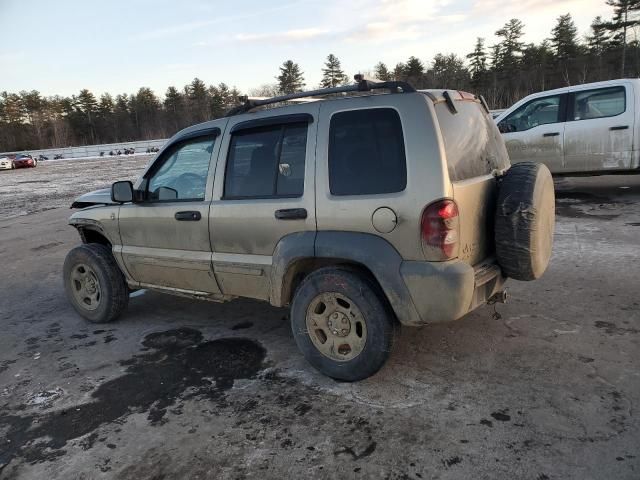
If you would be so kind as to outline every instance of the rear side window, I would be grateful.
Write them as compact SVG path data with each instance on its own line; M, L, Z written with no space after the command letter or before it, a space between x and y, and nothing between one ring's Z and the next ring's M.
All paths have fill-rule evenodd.
M577 92L573 94L573 120L584 120L616 116L623 113L626 109L626 96L624 87L615 87Z
M337 113L332 116L330 126L329 153L329 181L331 195L357 195L380 194L399 192L405 189L407 180L406 159L402 127L399 115L394 109L386 108L356 110Z
M468 101L456 101L455 104L458 114L452 114L443 102L436 105L436 112L445 147L449 176L451 181L458 181L489 174L494 170L501 170L507 168L510 164L504 141L496 125L479 103Z
M229 151L225 177L224 199L238 198L298 197L303 195L307 136L307 123L303 124L292 124L264 127L240 131L233 134Z

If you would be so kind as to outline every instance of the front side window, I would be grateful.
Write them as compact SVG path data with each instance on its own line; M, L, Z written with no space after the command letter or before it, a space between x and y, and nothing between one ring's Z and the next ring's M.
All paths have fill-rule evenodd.
M295 123L242 130L233 134L230 145L225 176L224 198L233 199L279 197L299 197L303 195L308 124Z
M153 201L189 200L198 201L204 200L206 187L206 183L215 137L207 136L185 141L178 144L169 151L162 162L160 168L156 170L148 180L148 200Z
M608 88L576 92L573 97L573 120L584 120L616 116L624 112L626 108L626 102L625 87L619 87Z
M545 97L533 100L514 111L500 123L500 132L507 133L525 131L538 126L547 124L556 123L561 121L560 107L561 103L561 95Z
M360 195L394 193L405 190L407 180L406 159L402 127L399 115L393 108L377 108L350 111L337 113L332 116L330 126L329 155L329 177L330 191L332 195Z

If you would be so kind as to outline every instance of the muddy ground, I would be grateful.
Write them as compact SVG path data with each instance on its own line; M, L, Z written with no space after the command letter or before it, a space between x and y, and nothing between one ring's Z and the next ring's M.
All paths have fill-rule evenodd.
M68 207L73 199L82 193L108 187L115 180L134 180L154 155L137 155L103 159L48 161L38 162L38 167L12 170L0 170L0 219L12 218L61 207Z
M74 194L134 175L144 162L135 165L123 159L89 163L59 162L28 170L0 173L0 325L0 478L113 478L118 479L225 478L554 479L640 479L640 295L640 176L559 180L556 241L550 269L540 282L509 282L510 304L482 308L454 323L402 330L389 364L376 376L356 384L334 382L311 369L297 351L289 329L287 310L244 299L225 304L202 303L144 291L132 295L128 312L114 325L90 325L77 316L65 300L60 275L64 254L79 241L75 232L66 225L68 199Z

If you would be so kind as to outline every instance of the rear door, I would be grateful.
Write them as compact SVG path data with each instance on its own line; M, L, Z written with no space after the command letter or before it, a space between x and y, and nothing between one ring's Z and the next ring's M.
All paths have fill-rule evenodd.
M277 116L269 110L247 116L231 117L221 147L222 151L216 179L209 220L215 273L224 294L244 296L268 300L273 253L280 240L289 235L301 232L316 232L314 170L318 105L306 105L287 108L287 114Z
M499 126L504 138L511 162L533 161L543 163L554 173L565 171L563 138L565 133L566 94L556 94L533 99L518 108L500 121Z
M565 170L571 172L603 171L626 170L632 168L632 160L634 121L634 98L633 85L628 84L597 88L575 87L570 93L564 145L565 153Z

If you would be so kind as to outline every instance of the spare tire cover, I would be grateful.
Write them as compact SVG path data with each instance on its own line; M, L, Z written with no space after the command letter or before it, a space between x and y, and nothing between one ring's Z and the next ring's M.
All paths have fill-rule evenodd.
M495 235L496 257L505 275L517 280L529 281L540 278L547 268L552 251L555 220L555 199L553 179L549 170L544 164L532 162L522 162L513 165L507 172L501 181L498 196L495 223Z

